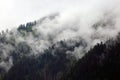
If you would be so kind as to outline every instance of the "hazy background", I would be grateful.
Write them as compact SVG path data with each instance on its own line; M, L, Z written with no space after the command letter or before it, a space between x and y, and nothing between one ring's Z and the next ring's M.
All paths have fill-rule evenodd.
M22 23L26 23L27 22L36 20L43 16L44 16L51 13L62 11L66 9L66 8L78 6L83 0L0 0L0 30L2 30L8 28L10 29L11 27L15 27Z
M0 0L0 31L6 29L6 28L11 29L12 27L16 27L20 24L26 23L27 22L36 20L41 18L41 17L46 15L49 14L57 12L65 11L68 10L72 12L77 8L80 8L82 12L86 11L88 12L87 14L89 15L89 10L88 8L94 7L96 10L96 6L98 9L100 6L103 11L104 7L105 6L109 6L106 8L113 8L113 4L115 5L120 2L119 0ZM82 7L82 8L79 7L83 6Z

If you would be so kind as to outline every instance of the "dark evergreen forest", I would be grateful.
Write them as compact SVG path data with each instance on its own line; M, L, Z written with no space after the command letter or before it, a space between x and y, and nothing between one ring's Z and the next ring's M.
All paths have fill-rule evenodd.
M30 45L23 41L17 42L17 40L14 34L14 32L10 31L2 31L0 35L0 62L6 63L6 66L1 66L0 69L0 80L120 80L120 34L114 39L110 39L103 43L104 42L99 43L92 47L91 47L89 51L84 51L85 55L82 58L78 59L73 55L75 54L67 54L67 51L74 51L74 49L82 45L84 47L83 48L87 46L86 42L83 40L82 39L76 42L75 41L73 45L68 45L66 41L60 41L56 43L54 43L42 52L37 52L40 54L32 54L30 53L34 53L33 50ZM20 25L17 30L17 32L20 36L25 37L29 35L30 34L34 35L35 38L38 37L38 34L36 34L35 30L31 29L37 24L36 21L21 25ZM3 50L6 50L6 52L8 48L5 46L3 45L8 45L6 46L11 47L14 49L8 50L8 56L5 56L5 54ZM10 64L11 60L12 58L12 64ZM70 43L72 44L73 42L71 41ZM8 35L9 33L9 37Z

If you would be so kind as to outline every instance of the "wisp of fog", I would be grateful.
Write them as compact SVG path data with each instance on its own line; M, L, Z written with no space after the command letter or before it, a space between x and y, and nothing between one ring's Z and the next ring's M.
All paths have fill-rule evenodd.
M32 54L39 54L43 52L44 52L44 50L48 48L52 45L55 44L60 41L64 41L68 44L66 45L70 45L74 44L70 42L78 42L82 40L85 42L86 46L80 45L80 46L75 48L74 51L67 51L67 53L73 54L78 58L80 58L85 54L84 51L87 51L93 46L97 43L104 42L109 39L111 38L115 38L119 32L120 30L120 26L119 28L120 22L120 11L119 0L93 0L90 2L87 0L85 2L78 6L73 7L73 6L70 7L60 12L54 13L46 16L36 21L36 24L32 29L35 33L37 36L38 37L34 37L33 34L29 33L27 36L23 37L17 30L17 28L11 29L12 30L5 35L8 37L9 40L11 37L14 37L16 41L16 45L20 42L26 42L32 49L31 55ZM1 54L2 61L0 63L0 67L4 67L7 71L13 65L12 60L12 56L8 53L16 48L8 44L0 43L1 49L0 49L3 54ZM8 61L5 61L6 58L8 58ZM12 33L12 34L9 33L13 32Z

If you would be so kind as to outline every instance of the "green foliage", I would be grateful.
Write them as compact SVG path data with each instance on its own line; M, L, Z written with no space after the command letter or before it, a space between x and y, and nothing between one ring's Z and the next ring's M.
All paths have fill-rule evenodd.
M22 24L18 27L18 31L22 33L24 36L25 34L25 32L32 32L33 30L32 31L33 26L37 25L36 24L36 21L32 22L30 22L26 24L27 25Z

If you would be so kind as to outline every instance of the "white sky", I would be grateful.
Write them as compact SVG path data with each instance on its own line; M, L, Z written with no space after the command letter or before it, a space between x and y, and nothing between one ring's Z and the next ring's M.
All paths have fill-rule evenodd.
M25 22L33 21L39 19L41 19L39 18L48 14L56 12L61 11L67 8L79 5L80 2L82 2L82 0L0 0L0 30L3 30L7 28L10 29L10 28L18 26L20 24L27 23Z
M4 0L0 0L0 31L3 30L8 29L6 28L10 29L14 27L16 27L20 25L20 24L24 24L24 23L32 21L37 20L46 15L49 14L57 12L59 12L67 10L67 9L72 11L71 8L74 10L74 8L79 8L81 4L82 5L84 5L83 3L87 4L82 8L81 8L82 10L81 11L87 10L86 8L92 7L90 6L92 5L94 7L102 6L104 9L104 3L108 5L108 4L110 5L106 7L111 7L111 4L115 4L114 3L114 2L119 3L120 1L120 0ZM90 3L96 4L94 6L91 4ZM111 3L109 2L111 1Z

